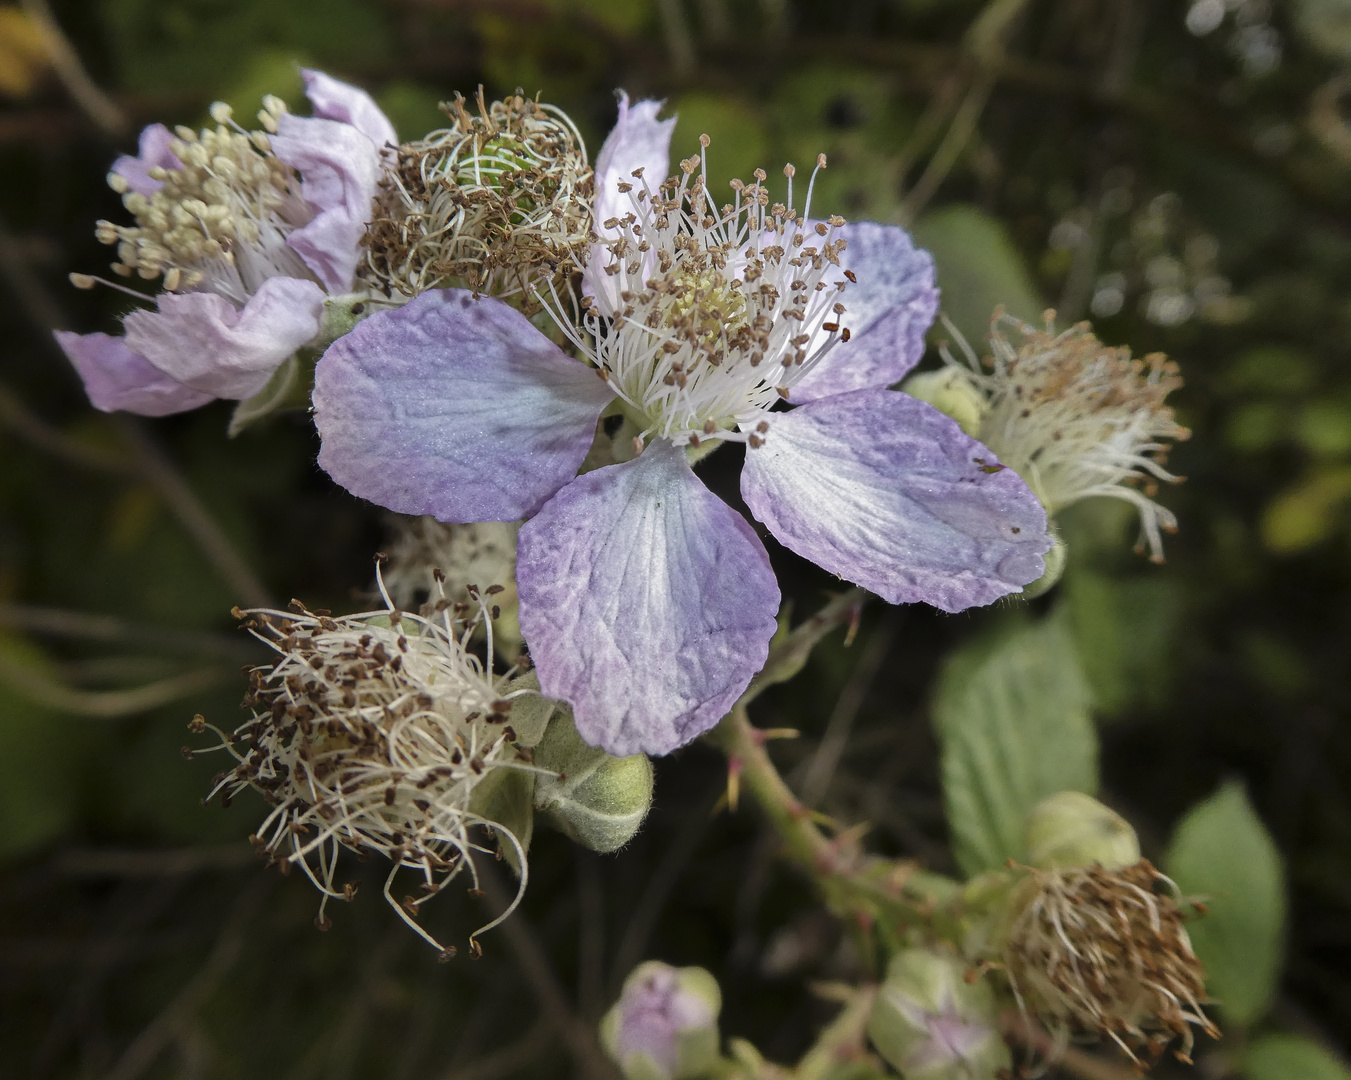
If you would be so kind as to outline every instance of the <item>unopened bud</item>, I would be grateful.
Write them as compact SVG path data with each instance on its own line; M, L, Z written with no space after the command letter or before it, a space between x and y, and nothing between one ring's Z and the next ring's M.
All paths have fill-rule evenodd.
M651 807L654 775L650 761L642 754L617 759L583 742L568 710L560 705L534 753L534 763L557 775L539 775L535 790L535 805L560 832L596 852L615 851L635 835Z
M601 1042L607 1053L616 1061L627 1080L691 1080L710 1071L718 1060L719 1044L717 1021L721 1006L721 992L712 974L699 967L676 968L656 960L639 965L626 979L619 1000L600 1022Z
M926 948L904 950L893 957L869 1018L867 1032L882 1057L907 1080L990 1080L1011 1066L1011 1054L998 1031L996 1002L991 986L982 977L967 983L967 965L959 955Z
M1079 791L1062 791L1043 800L1029 814L1026 837L1029 864L1040 869L1085 867L1097 864L1110 871L1133 865L1142 859L1136 832L1127 820L1092 797Z
M1053 525L1049 530L1054 543L1053 547L1043 554L1045 568L1041 577L1024 587L1019 595L1023 600L1031 600L1043 595L1056 585L1062 578L1066 567L1068 549Z
M904 392L931 405L956 421L966 434L977 437L986 408L986 398L960 370L949 366L937 371L919 373L911 376L902 383L901 388Z

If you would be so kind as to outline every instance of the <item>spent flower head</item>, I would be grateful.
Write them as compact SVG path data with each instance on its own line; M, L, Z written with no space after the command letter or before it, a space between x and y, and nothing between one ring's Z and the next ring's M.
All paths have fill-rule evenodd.
M411 927L446 955L452 954L416 922L421 905L466 869L476 887L478 879L471 853L489 851L492 836L521 864L521 892L527 883L523 846L513 832L475 812L474 791L496 770L538 771L518 748L510 719L514 699L527 691L506 691L506 678L491 675L492 639L489 632L487 664L467 648L469 639L485 614L441 598L427 617L401 612L394 607L337 617L293 601L291 611L255 610L237 613L254 635L278 653L273 663L252 668L245 703L251 718L229 735L215 729L237 766L217 777L212 792L227 803L247 787L259 791L272 808L253 838L258 850L283 866L299 865L323 895L317 922L326 928L324 908L329 898L352 899L354 887L335 884L340 849L392 860L384 896ZM396 900L391 890L398 872L405 867L421 877L420 896ZM501 921L511 909L469 938ZM194 730L208 726L198 717Z
M360 276L382 292L412 296L439 286L458 285L498 296L524 295L530 301L535 286L571 272L572 264L589 240L594 177L581 136L563 110L517 94L503 101L486 102L480 87L474 116L461 95L442 105L452 125L399 146L377 196L375 214L363 242L368 250Z
M1163 561L1161 531L1175 531L1176 516L1153 499L1159 483L1180 480L1164 467L1171 440L1186 440L1191 432L1177 424L1164 398L1183 384L1177 365L1158 353L1135 359L1128 348L1106 346L1094 336L1086 322L1055 333L1049 311L1044 331L999 312L993 321L990 338L992 356L982 365L965 341L957 335L966 357L965 365L944 351L947 369L912 378L905 389L944 409L997 454L1002 464L1019 472L1052 515L1089 496L1107 496L1131 502L1140 513L1143 538L1154 561Z
M1019 1004L1045 1022L1111 1039L1138 1064L1142 1053L1152 1064L1175 1037L1181 1041L1175 1056L1190 1063L1194 1025L1216 1038L1218 1031L1200 1008L1205 996L1203 967L1191 948L1173 883L1144 859L1132 865L1110 870L1100 865L1030 871L1014 895L1015 911L1002 958Z

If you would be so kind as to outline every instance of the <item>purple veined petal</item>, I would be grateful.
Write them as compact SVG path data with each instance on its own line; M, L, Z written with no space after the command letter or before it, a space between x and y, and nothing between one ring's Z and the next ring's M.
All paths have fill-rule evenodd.
M374 314L332 345L317 364L313 402L322 442L318 461L337 483L358 496L400 513L431 515L449 522L509 521L530 516L575 475L591 445L599 415L615 396L595 370L566 356L517 310L493 298L476 299L466 290L432 290L399 308Z
M127 346L124 339L101 333L83 334L59 331L53 335L82 379L91 403L103 412L123 411L157 417L194 409L213 400L213 396L193 389L168 377Z
M314 69L301 68L307 98L311 103L315 117L343 122L352 126L369 139L379 151L387 145L398 146L397 134L391 122L367 92Z
M278 132L270 138L272 150L281 161L300 172L303 196L316 212L312 221L291 233L286 243L297 252L331 294L349 292L355 272L363 253L359 242L372 215L372 205L381 173L379 153L371 140L351 125L338 120L300 117L284 114L278 120Z
M169 147L176 137L165 125L156 123L145 127L140 134L137 156L125 155L118 157L110 171L126 180L130 190L149 197L162 187L162 182L149 177L149 169L157 166L174 170L182 168L182 163Z
M764 664L781 595L762 544L742 516L711 493L691 471L683 450L661 440L631 461L585 474L566 486L520 531L517 568L521 625L545 695L569 702L582 738L616 756L668 753L716 725Z
M212 396L243 400L260 391L280 363L319 334L325 295L315 282L277 276L267 280L241 310L217 294L204 292L164 293L158 297L158 311L135 311L124 319L127 345L170 378Z
M864 389L770 415L764 444L747 452L740 488L751 511L782 544L831 572L867 588L892 603L923 602L949 612L989 603L1037 579L1044 570L1042 556L1052 545L1044 509L1014 470L998 468L994 453L962 432L956 423L927 404L895 391Z
M932 257L927 251L915 247L908 233L900 227L864 221L842 226L837 233L848 241L841 258L841 270L853 271L858 281L847 286L841 299L847 310L839 324L851 332L849 342L837 342L806 376L791 388L791 401L803 403L854 390L888 387L903 378L923 356L925 335L937 314L939 297ZM820 331L808 348L809 353L825 338Z
M617 231L604 229L603 222L629 213L633 208L633 197L639 183L654 193L668 177L670 162L670 145L676 122L674 118L659 121L656 117L665 102L646 99L630 106L627 93L620 91L617 122L602 146L595 168L594 230L603 238L613 237ZM596 297L605 313L615 310L618 298L609 296L604 268L612 258L605 247L596 244L591 250L582 283L583 294ZM621 182L635 185L634 192L622 193L617 188ZM643 169L642 179L635 179L632 174L635 169Z

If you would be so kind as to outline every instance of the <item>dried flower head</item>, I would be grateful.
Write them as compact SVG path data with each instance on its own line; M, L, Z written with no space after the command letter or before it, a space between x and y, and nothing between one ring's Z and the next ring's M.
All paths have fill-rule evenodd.
M582 139L568 116L557 108L517 94L507 100L487 103L480 88L477 99L478 115L472 115L461 95L442 105L452 125L399 147L395 163L386 173L365 242L368 249L362 276L379 290L412 296L437 286L458 285L497 296L530 295L537 283L568 274L590 235L594 178Z
M1083 1030L1114 1041L1139 1065L1142 1051L1152 1064L1175 1037L1182 1041L1176 1057L1190 1063L1194 1024L1215 1038L1219 1033L1200 1008L1205 997L1203 969L1190 944L1172 882L1144 859L1133 865L1110 871L1098 865L1068 869L1031 870L1017 897L1022 901L1004 950L1004 961L1019 1006L1073 1030Z
M1017 470L1052 515L1087 496L1111 496L1136 505L1152 560L1163 561L1161 531L1175 531L1177 518L1154 500L1158 481L1176 482L1180 479L1163 468L1170 440L1186 440L1191 432L1177 424L1164 398L1183 384L1177 366L1158 353L1134 360L1128 348L1106 346L1093 335L1087 322L1056 334L1051 327L1053 313L1047 312L1047 330L1039 330L1000 312L993 321L990 339L992 354L983 367L961 337L967 365L944 353L950 366L945 375L959 374L975 400L967 431L991 448L1004 466Z
M383 894L409 925L447 957L452 954L415 921L422 904L467 868L474 887L479 883L471 852L486 852L493 836L521 862L521 893L527 879L523 846L510 830L474 811L474 791L495 769L537 771L518 750L509 717L514 699L525 691L504 693L505 679L491 676L491 632L487 665L466 647L484 614L482 607L469 619L466 605L439 599L436 613L425 617L398 611L386 596L387 608L336 618L293 601L291 612L257 610L236 613L253 633L278 653L277 661L251 669L245 705L253 715L230 736L215 729L238 766L218 777L212 791L226 803L246 787L258 790L272 807L252 842L282 868L299 864L323 895L317 923L325 929L324 907L329 898L351 899L353 888L334 885L340 848L388 857L393 862ZM420 896L396 901L390 889L401 867L420 875ZM509 910L469 937L472 950L477 935L507 917ZM208 726L198 717L194 731Z

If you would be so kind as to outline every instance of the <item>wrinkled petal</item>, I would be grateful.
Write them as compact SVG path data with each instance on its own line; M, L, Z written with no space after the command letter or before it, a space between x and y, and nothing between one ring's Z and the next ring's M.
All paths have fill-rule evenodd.
M124 318L128 346L174 380L213 396L243 400L259 392L282 361L315 337L320 330L324 301L324 291L313 282L281 277L268 279L240 310L220 295L205 292L165 293L158 297L158 311L136 311Z
M868 588L891 603L924 602L949 612L989 603L1037 579L1043 572L1042 554L1052 546L1042 505L1013 470L999 468L992 452L962 432L956 423L927 404L895 391L864 389L765 417L770 426L763 445L747 452L741 487L750 510L785 546L841 577Z
M174 170L182 168L182 163L169 147L176 137L165 125L156 123L143 128L139 138L137 156L123 155L116 159L111 170L115 174L124 178L132 191L149 197L159 190L163 182L149 177L149 170L156 166Z
M91 403L103 412L126 411L148 416L162 416L196 408L212 400L212 395L195 390L168 377L127 346L124 339L101 333L81 334L57 331L54 336L83 381Z
M596 164L595 177L594 229L601 238L612 238L618 234L616 229L605 229L603 223L613 218L621 218L632 210L639 183L650 192L655 192L669 175L670 145L676 122L674 118L659 121L656 116L665 102L646 99L630 106L627 93L620 91L618 120L603 144ZM617 310L618 298L612 294L604 268L612 259L604 245L594 245L591 250L582 285L583 294L596 297L605 313ZM622 183L634 184L633 192L621 193L617 187ZM631 175L636 168L644 170L641 179ZM656 257L650 252L645 258L650 264Z
M398 146L398 138L393 125L367 92L314 69L300 69L305 86L305 92L313 108L314 116L349 124L367 137L379 151L387 145Z
M358 263L363 256L360 240L372 215L372 205L381 173L380 158L374 143L353 126L338 120L296 117L286 113L278 119L278 132L270 138L272 150L280 160L301 174L303 196L316 212L312 221L289 234L288 245L299 254L331 294L349 292Z
M598 417L614 395L592 369L568 357L512 307L492 298L476 299L464 289L425 292L405 306L372 315L330 347L317 365L314 395L315 420L322 439L318 462L338 483L360 497L404 514L428 514L449 522L506 521L528 517L575 475L591 445Z
M907 231L897 226L863 222L842 226L838 234L848 241L840 260L842 269L852 271L858 279L846 288L841 299L847 311L838 321L851 335L849 342L838 342L791 391L791 401L803 403L854 390L889 386L901 380L923 356L925 335L937 314L939 297L932 257L927 251L915 247ZM824 332L807 349L815 348Z
M585 474L566 486L521 530L517 566L521 627L539 674L542 694L569 702L582 738L614 755L666 754L717 724L764 664L781 596L764 548L746 521L713 494L693 474L682 450L659 440L632 461Z

